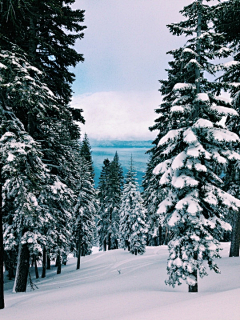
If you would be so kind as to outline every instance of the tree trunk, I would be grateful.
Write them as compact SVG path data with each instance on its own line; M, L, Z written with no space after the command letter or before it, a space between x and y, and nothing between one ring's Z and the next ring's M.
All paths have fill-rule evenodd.
M230 252L229 257L239 257L239 252L240 234L240 211L234 213L234 219L232 228L231 243Z
M27 244L21 244L21 240L20 239L19 247L17 267L15 281L13 289L13 292L26 292L28 275L29 271L29 252Z
M50 254L49 250L47 250L47 270L50 270L51 269L51 265Z
M60 251L59 249L57 256L56 262L57 266L57 274L61 274L61 256Z
M36 256L34 254L34 261L35 275L36 279L40 278L39 277L38 269Z
M189 284L188 292L194 292L192 293L197 292L198 292L198 288L197 275L197 270L196 270L191 274L195 277L196 280L196 284L192 286L190 285Z
M43 249L43 253L42 268L42 273L41 278L45 278L46 276L46 257L47 251L46 253L46 248L44 245Z
M78 248L77 263L77 269L76 267L77 270L80 269L80 265L81 251L81 241L79 240L78 244Z
M135 255L137 255L137 249L135 249Z
M106 251L107 249L106 239L104 239L103 244L103 251Z
M3 264L3 258L4 254L3 241L3 232L2 213L2 181L1 176L2 168L2 164L0 164L0 309L3 309L4 307L4 283Z
M108 250L111 250L112 249L111 244L111 235L109 232L108 239Z
M159 236L158 234L159 240L159 245L162 245L163 244L162 239L162 227L160 224L158 230L159 232Z

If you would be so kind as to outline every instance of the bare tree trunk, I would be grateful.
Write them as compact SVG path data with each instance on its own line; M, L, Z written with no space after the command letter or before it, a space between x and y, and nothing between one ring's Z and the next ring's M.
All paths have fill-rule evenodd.
M61 256L60 251L59 249L57 256L56 262L57 266L57 274L61 274Z
M229 257L239 257L239 252L240 234L240 211L234 213L234 219L232 228L231 243L230 252Z
M46 247L44 245L43 249L43 253L42 268L42 273L41 278L45 278L46 276L46 253L47 255L46 251Z
M80 269L80 265L81 251L81 240L79 240L78 245L78 249L77 264L77 269L76 267L77 270Z
M106 239L104 239L103 244L103 251L106 251L107 249Z
M17 267L15 281L13 289L13 292L26 292L28 275L29 273L29 252L27 244L21 244L21 240L19 244L19 249Z
M0 164L0 309L4 309L4 284L3 265L3 258L4 254L3 241L3 233L2 214L2 181L1 177L2 169L2 164Z
M111 235L109 232L108 239L108 250L111 250L112 249L111 242Z
M137 249L135 249L135 255L137 255L138 251L137 253Z
M158 230L159 232L159 236L158 234L159 240L159 245L162 245L163 244L162 239L162 227L160 224Z
M47 270L50 270L51 268L50 254L49 250L47 250Z
M39 277L38 269L36 255L34 255L34 261L35 275L36 279L40 278Z

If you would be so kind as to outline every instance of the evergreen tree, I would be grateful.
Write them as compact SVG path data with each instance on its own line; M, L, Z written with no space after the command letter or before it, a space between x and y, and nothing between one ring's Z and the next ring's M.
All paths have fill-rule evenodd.
M81 268L80 267L80 256L90 253L95 239L95 223L96 213L98 209L98 205L97 201L96 192L94 188L94 180L93 182L91 167L90 162L83 159L80 165L80 179L78 185L78 193L77 200L76 204L74 208L73 221L73 233L74 241L76 245L76 250L78 259L77 264L77 269Z
M120 202L123 186L123 181L124 181L122 168L119 162L119 157L117 153L118 152L116 152L112 161L110 165L109 180L110 185L109 192L109 206L111 222L111 225L108 243L109 244L111 249L117 249L118 247L119 231L119 214Z
M91 152L91 148L89 140L87 136L87 134L85 134L80 146L80 153L81 157L83 157L88 163L89 169L91 173L91 178L94 179L94 170L92 157Z
M217 5L213 7L213 13L212 18L216 32L223 34L221 39L222 47L231 54L233 55L234 61L223 63L220 67L224 74L218 79L224 87L224 88L230 92L232 100L232 105L239 115L240 109L240 48L239 44L240 34L239 14L240 8L240 2L238 0L226 1L218 3ZM234 159L229 164L224 177L225 189L240 200L239 179L239 171L240 167L239 162ZM237 212L232 212L230 220L232 227L231 244L229 256L239 256L240 234L240 210ZM239 120L236 116L234 119L228 119L227 124L228 128L239 135L240 131Z
M58 111L55 97L47 87L40 81L41 73L38 69L30 65L23 53L18 53L15 47L15 53L2 50L0 54L2 63L0 71L1 75L0 97L1 116L1 141L2 159L1 157L3 192L4 200L3 204L4 224L4 236L5 250L12 251L18 247L19 254L15 286L15 291L26 291L29 262L29 255L41 256L42 252L41 247L54 246L61 251L65 246L63 239L69 239L69 234L66 230L74 196L72 191L55 175L51 174L42 160L43 156L41 144L36 142L25 129L27 127L31 133L34 128L23 124L17 116L21 113L30 115L34 112L37 116L38 129L43 129L47 127L53 131L46 115L50 110ZM47 142L54 142L53 135L48 135ZM51 244L46 242L51 238ZM48 234L49 229L52 236Z
M60 1L56 0L41 1L35 0L7 0L1 2L0 29L0 44L2 49L10 50L9 43L5 41L4 37L6 37L13 43L19 46L26 53L31 64L37 67L44 72L45 78L45 82L52 92L66 105L69 103L72 93L71 85L75 79L74 75L69 69L70 66L75 67L78 62L82 62L83 58L82 54L77 53L73 47L77 39L83 39L83 31L86 27L81 25L84 19L84 10L73 10L71 6L75 1L71 0ZM80 111L74 110L74 116L81 120Z
M145 251L147 227L146 222L145 210L143 206L143 202L136 179L136 173L133 168L132 159L131 160L131 164L128 172L127 173L123 191L121 198L120 213L120 225L119 229L121 245L124 249L128 249L132 253L136 255L139 254L143 254Z
M99 246L101 250L106 251L107 249L107 243L109 224L109 220L107 207L108 189L108 181L110 165L110 161L106 158L103 162L103 165L102 170L100 174L98 188L99 211L98 213L99 219L97 225L98 232L99 236Z
M19 257L22 250L26 255L26 262L29 258L29 253L28 238L31 238L32 247L36 245L34 250L38 248L42 238L37 229L44 221L43 217L36 215L39 210L39 206L37 198L47 176L47 170L41 159L42 155L40 151L40 147L25 130L23 125L16 115L19 107L21 107L23 113L33 105L39 113L40 119L50 104L54 104L54 99L49 98L49 89L39 82L38 77L41 72L29 64L24 55L2 50L0 54L1 59L0 78L1 83L0 90L1 124L1 172L3 188L3 207L5 238L5 249L10 250L14 245L19 245ZM16 291L25 291L28 272L28 265L22 265L22 283L16 286ZM20 258L19 261L17 271L19 275L20 262ZM36 96L39 95L41 98L37 101Z
M197 280L197 272L202 277L207 274L203 261L207 261L209 267L215 271L220 272L213 258L219 257L219 240L222 233L230 227L224 220L223 212L226 207L237 211L240 201L223 190L223 182L220 176L229 159L240 157L236 151L239 141L239 137L226 129L225 125L221 120L223 115L228 116L237 115L236 111L230 108L223 100L212 93L214 85L204 77L206 72L214 73L215 68L210 60L220 55L221 51L214 38L220 36L211 32L208 23L210 18L208 5L204 4L202 0L198 0L185 7L181 12L186 19L179 23L168 25L171 32L176 35L185 35L190 37L185 46L174 52L178 60L173 62L174 68L169 77L169 84L172 88L172 94L167 93L167 98L163 106L167 105L170 112L164 113L166 118L170 118L167 134L161 136L157 146L159 155L159 164L154 168L154 173L160 176L160 184L167 196L159 205L158 212L174 233L173 238L169 243L169 257L167 269L169 277L166 283L173 286L186 282L189 286L189 291L194 292L198 291ZM166 83L162 83L166 89Z
M147 169L142 182L143 192L142 196L144 201L144 206L146 209L146 220L149 228L148 232L147 241L147 245L159 245L163 244L164 240L163 231L163 223L160 218L161 218L158 212L158 207L160 203L164 196L163 189L160 188L159 184L159 180L157 176L153 174L153 170L155 167L153 155L154 155L153 149L148 152L151 152L149 160L147 164Z
M99 179L98 196L100 204L99 215L98 227L100 246L105 251L108 245L108 250L118 248L118 241L119 219L119 213L120 199L122 191L123 181L123 172L119 160L118 154L116 153L112 162L111 163L108 159L104 160L104 165Z

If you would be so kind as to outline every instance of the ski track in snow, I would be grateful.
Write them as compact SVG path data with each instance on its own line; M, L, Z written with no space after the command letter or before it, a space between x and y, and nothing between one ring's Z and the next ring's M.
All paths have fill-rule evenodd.
M221 271L220 276L209 270L209 276L199 279L199 294L188 294L186 285L174 288L165 285L164 280L167 279L166 268L168 255L167 246L155 247L147 247L146 253L141 256L135 256L121 249L106 252L102 252L81 258L81 270L76 270L76 258L69 258L67 266L63 266L61 275L56 275L56 268L52 266L52 270L47 270L47 278L34 280L34 270L32 269L32 279L39 289L31 291L29 287L26 293L12 294L13 281L5 281L5 300L6 308L0 311L0 320L51 320L150 320L209 320L240 320L240 306L239 302L240 292L240 258L228 258L229 243L223 243L222 259L217 260ZM41 267L38 272L41 276Z

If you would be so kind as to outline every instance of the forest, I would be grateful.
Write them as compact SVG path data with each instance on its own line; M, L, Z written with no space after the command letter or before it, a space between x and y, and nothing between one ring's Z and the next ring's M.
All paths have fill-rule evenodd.
M143 255L148 247L168 246L167 275L166 285L174 287L183 283L187 284L189 292L198 292L198 279L207 276L208 269L220 274L220 269L216 260L220 258L221 242L231 241L229 257L239 257L240 233L240 124L239 120L240 100L240 24L239 20L240 0L213 1L193 0L181 10L182 21L166 25L173 36L184 36L186 41L183 46L168 52L169 62L166 79L159 81L162 101L159 107L155 106L156 120L149 129L156 135L148 152L149 158L141 187L137 182L134 161L129 153L129 172L124 176L118 153L111 159L104 160L97 188L94 183L94 166L89 136L81 134L81 128L85 121L82 109L74 109L70 105L73 94L72 85L76 77L71 70L80 62L84 64L84 55L74 49L75 42L84 38L84 10L73 9L74 0L5 0L0 2L0 149L0 309L4 309L4 276L14 280L13 293L26 292L28 283L34 289L34 280L30 273L30 268L35 268L35 278L44 278L54 264L58 275L62 273L62 266L67 264L69 253L76 257L76 269L81 269L81 258L90 255L93 247L99 247L100 251L123 249L134 256Z

